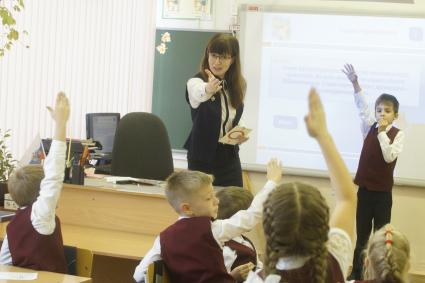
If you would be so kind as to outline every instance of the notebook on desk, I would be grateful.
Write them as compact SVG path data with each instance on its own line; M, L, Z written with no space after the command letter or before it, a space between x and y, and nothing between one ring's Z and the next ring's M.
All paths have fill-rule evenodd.
M15 213L16 212L10 211L6 211L0 210L0 222L5 222L10 220L14 217Z

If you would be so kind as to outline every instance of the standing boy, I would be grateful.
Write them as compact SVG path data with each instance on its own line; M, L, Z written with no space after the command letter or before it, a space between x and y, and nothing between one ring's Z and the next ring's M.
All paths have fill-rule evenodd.
M393 174L397 159L403 147L404 133L393 125L394 120L398 117L399 104L396 98L389 94L383 94L378 97L375 103L375 116L371 113L364 95L358 81L358 77L352 64L346 64L343 71L351 82L354 89L354 97L362 122L362 132L364 137L364 141L357 171L354 182L359 186L358 193L358 200L356 217L357 239L353 262L353 268L350 279L362 280L362 272L363 262L362 253L365 248L371 232L373 221L373 227L375 231L391 221Z
M63 93L59 93L56 100L56 104L54 109L47 107L55 123L55 132L49 154L44 163L44 168L38 165L30 165L17 169L9 179L8 185L10 194L19 207L16 214L7 227L0 254L0 263L39 270L63 273L67 272L60 222L55 215L55 211L62 187L64 177L66 146L65 138L66 132L66 126L69 116L69 105L67 97Z

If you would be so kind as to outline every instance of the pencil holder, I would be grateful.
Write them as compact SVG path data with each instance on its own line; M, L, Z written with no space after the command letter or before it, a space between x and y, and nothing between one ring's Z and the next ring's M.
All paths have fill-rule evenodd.
M73 184L84 185L84 167L79 165L74 165L72 166L71 179L71 183Z

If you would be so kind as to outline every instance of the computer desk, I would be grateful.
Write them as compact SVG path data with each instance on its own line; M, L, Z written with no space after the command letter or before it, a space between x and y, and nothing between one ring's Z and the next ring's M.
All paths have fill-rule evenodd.
M140 260L152 246L155 238L162 230L177 220L178 216L165 199L163 188L154 186L118 185L108 183L102 179L89 179L85 178L85 186L69 184L64 184L58 204L56 213L61 221L63 239L65 245L77 247L77 275L91 277L94 271L96 256L104 256L116 259L120 258L124 260ZM5 235L6 223L0 223L0 235Z
M38 276L36 280L32 280L29 282L39 283L59 283L57 282L66 283L88 283L92 282L91 278L88 278L68 275L57 273L42 271L38 271L30 269L23 268L5 265L0 265L0 272L24 272L37 273ZM28 281L5 280L1 280L1 282L9 283L16 282L28 282Z

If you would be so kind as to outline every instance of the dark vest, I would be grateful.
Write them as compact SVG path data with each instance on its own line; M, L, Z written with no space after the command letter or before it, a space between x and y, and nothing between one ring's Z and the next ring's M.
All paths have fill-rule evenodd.
M63 273L67 273L67 267L65 259L63 243L59 218L55 217L56 224L54 232L50 235L43 235L37 232L32 225L31 220L32 205L25 208L17 211L15 216L7 226L7 237L13 265L31 269Z
M242 237L251 244L254 249L254 250L245 245L242 244L233 240L227 241L224 246L228 246L231 249L235 251L237 256L232 266L231 265L231 270L232 270L238 266L251 262L256 266L257 264L257 254L255 248L253 244L247 237L243 236Z
M361 153L357 172L354 181L358 186L366 188L371 191L391 192L394 181L393 174L397 159L390 163L387 163L384 159L377 135L378 135L378 128L376 128L376 122L371 127L365 139ZM399 130L393 126L387 133L391 143L393 142Z
M356 283L378 283L378 281L374 280L359 280L361 281L357 280L353 282Z
M210 99L200 104L198 108L195 109L191 107L192 129L183 147L188 150L188 159L207 162L211 162L215 159L215 154L220 134L221 118L222 113L221 104L222 95L218 92L212 96L216 99ZM236 126L239 122L243 112L243 104L236 109L236 115L233 121L232 127ZM200 72L193 77L199 78L205 81ZM186 100L190 107L188 91L186 87ZM238 151L238 145L235 146L235 151Z
M297 269L281 271L278 273L281 277L281 282L298 283L311 283L312 277L313 279L311 266L308 261L304 266ZM337 261L332 254L328 253L327 277L325 283L345 283L344 277L340 267Z
M235 281L227 272L224 262L222 250L212 235L211 226L211 221L209 217L193 217L179 220L160 233L161 256L167 267L172 283L234 283Z

